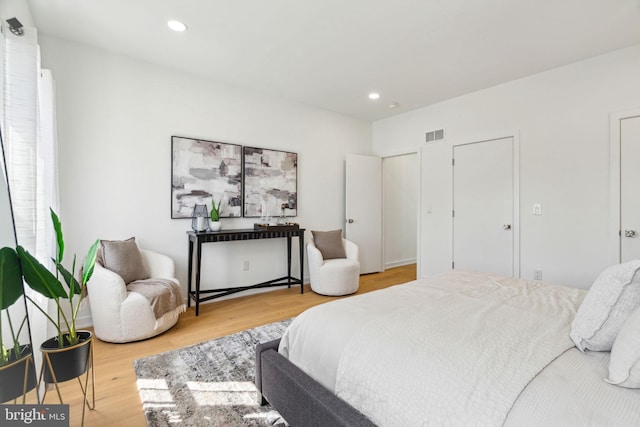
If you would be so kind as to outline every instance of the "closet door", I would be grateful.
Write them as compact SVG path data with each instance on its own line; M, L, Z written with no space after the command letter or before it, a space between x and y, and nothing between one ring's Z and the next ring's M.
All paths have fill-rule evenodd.
M620 244L620 261L624 262L635 259L640 259L640 138L640 117L636 116L620 120Z
M514 276L514 190L513 137L503 138L455 146L453 152L453 269L468 269L509 276Z

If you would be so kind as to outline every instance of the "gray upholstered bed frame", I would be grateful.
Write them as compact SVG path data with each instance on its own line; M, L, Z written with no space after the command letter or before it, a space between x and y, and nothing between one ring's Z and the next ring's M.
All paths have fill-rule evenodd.
M329 427L352 426L376 426L371 421L358 411L317 382L288 360L277 352L280 339L269 342L260 344L256 347L256 385L259 392L258 400L261 405L270 403L292 427L305 426L325 426Z

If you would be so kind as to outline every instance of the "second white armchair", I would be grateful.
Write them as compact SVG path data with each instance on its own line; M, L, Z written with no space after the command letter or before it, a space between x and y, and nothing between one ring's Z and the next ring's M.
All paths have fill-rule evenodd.
M307 246L311 290L319 294L333 296L347 295L357 292L359 288L359 281L360 267L358 246L354 243L341 237L341 230L330 232L312 232L312 237ZM328 240L333 247L324 250L326 258L323 254L322 247L327 245ZM341 254L340 247L335 248L336 245L341 245L344 250ZM318 238L318 245L315 244Z

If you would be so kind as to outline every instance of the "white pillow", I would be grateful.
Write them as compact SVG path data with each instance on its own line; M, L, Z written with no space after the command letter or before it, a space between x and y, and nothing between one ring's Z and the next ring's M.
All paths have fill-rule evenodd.
M618 333L627 318L640 304L640 259L612 266L604 270L594 282L578 310L571 327L570 337L580 351L590 350L595 351L610 351Z
M631 314L622 327L618 334L611 350L609 366L609 378L604 381L627 388L640 388L640 307Z

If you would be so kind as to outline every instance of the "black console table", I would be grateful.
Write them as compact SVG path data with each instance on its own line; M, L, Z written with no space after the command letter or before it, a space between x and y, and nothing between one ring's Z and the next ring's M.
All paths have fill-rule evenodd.
M189 241L188 245L188 307L191 307L191 300L195 300L196 316L199 316L199 303L250 289L288 285L289 289L291 285L299 284L301 293L303 292L304 238L304 229L286 229L278 230L278 227L271 227L266 230L243 229L197 232L187 231ZM246 286L208 290L200 290L201 262L201 248L203 243L215 242L238 241L261 239L269 238L287 238L287 276L252 285ZM300 264L300 279L291 276L291 262L292 250L291 245L292 237L298 237ZM194 245L197 259L197 264L195 280L195 291L192 287Z

